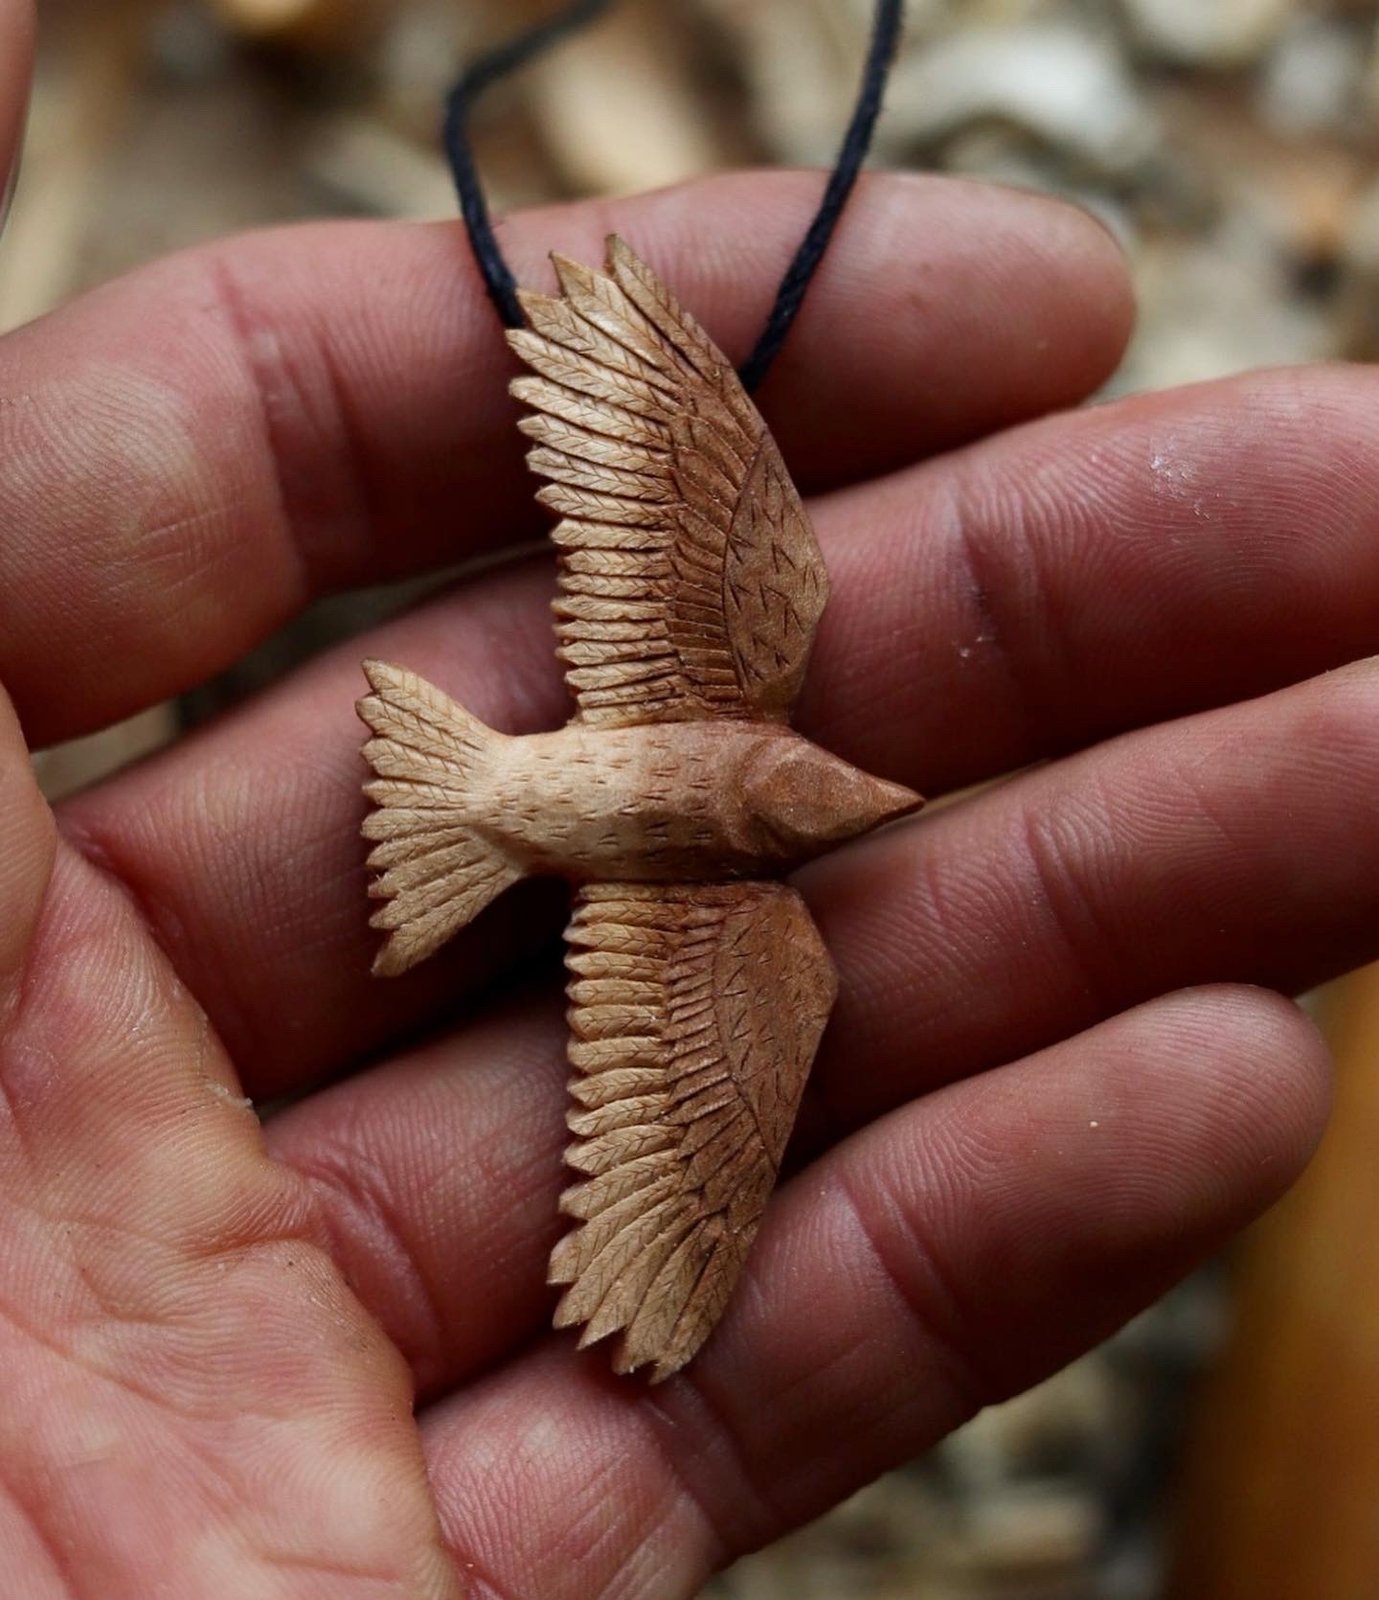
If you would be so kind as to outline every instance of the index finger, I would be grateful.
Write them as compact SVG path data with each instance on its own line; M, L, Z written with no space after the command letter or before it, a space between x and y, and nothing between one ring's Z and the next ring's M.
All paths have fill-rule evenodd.
M191 252L133 274L0 344L0 672L35 743L87 730L204 680L287 619L313 594L446 564L540 530L506 382L514 368L457 226L348 223L276 231ZM1109 236L1084 214L1054 201L949 180L885 177L862 186L763 398L787 458L805 488L849 480L1085 395L1118 360L1130 319L1124 264ZM521 280L544 282L550 248L597 261L610 229L627 235L735 358L746 353L819 191L816 174L722 176L653 195L526 214L504 226L505 247Z

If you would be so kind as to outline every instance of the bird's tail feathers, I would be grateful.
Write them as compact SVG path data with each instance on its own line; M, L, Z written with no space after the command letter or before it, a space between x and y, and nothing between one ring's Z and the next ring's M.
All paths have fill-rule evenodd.
M364 790L377 807L364 822L363 835L375 844L368 863L376 875L369 894L385 902L372 919L372 926L389 934L374 965L376 974L397 976L428 957L524 873L522 866L466 817L476 781L504 738L434 687L408 671L376 660L363 667L373 692L359 702L358 713L374 735L363 748L375 776Z

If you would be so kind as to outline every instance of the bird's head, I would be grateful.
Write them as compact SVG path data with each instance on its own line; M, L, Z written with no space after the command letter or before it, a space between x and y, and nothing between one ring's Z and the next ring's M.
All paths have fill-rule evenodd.
M919 809L925 801L908 788L873 777L806 740L791 734L765 741L755 753L746 773L747 800L755 819L783 860L801 863L853 838Z

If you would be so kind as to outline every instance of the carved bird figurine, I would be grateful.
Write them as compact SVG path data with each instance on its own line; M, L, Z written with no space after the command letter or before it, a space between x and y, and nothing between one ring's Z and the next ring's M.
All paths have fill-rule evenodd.
M386 902L372 922L388 934L375 971L395 975L422 961L524 874L559 874L580 886L568 937L572 1086L568 1164L580 1177L560 1204L576 1225L554 1249L549 1281L565 1286L556 1326L584 1325L582 1344L619 1332L618 1371L651 1365L656 1382L684 1366L706 1340L730 1297L771 1190L837 987L833 967L801 897L776 879L803 862L923 804L909 789L868 776L791 731L787 723L829 589L820 551L773 439L726 358L626 244L611 238L605 275L555 256L560 295L522 294L529 327L508 337L534 375L515 380L512 392L535 411L520 424L536 444L527 461L549 483L537 497L559 516L558 650L578 711L563 730L515 738L496 733L408 670L366 662L372 693L358 705L369 739L373 896Z

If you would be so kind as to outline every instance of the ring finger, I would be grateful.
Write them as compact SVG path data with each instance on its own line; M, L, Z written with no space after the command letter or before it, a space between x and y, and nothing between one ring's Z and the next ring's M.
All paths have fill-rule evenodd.
M1047 1045L1173 988L1237 980L1291 990L1375 955L1379 924L1379 824L1370 798L1379 782L1379 664L1366 663L1253 702L1126 737L839 854L803 879L842 975L841 998L812 1080L808 1142L817 1148L911 1100ZM457 1381L533 1329L545 1314L543 1259L555 1237L563 1139L564 1037L552 971L547 1004L513 1001L477 1025L305 1101L268 1127L274 1152L316 1180L345 1271L410 1360L427 1392ZM1306 872L1296 869L1299 838L1308 840Z

